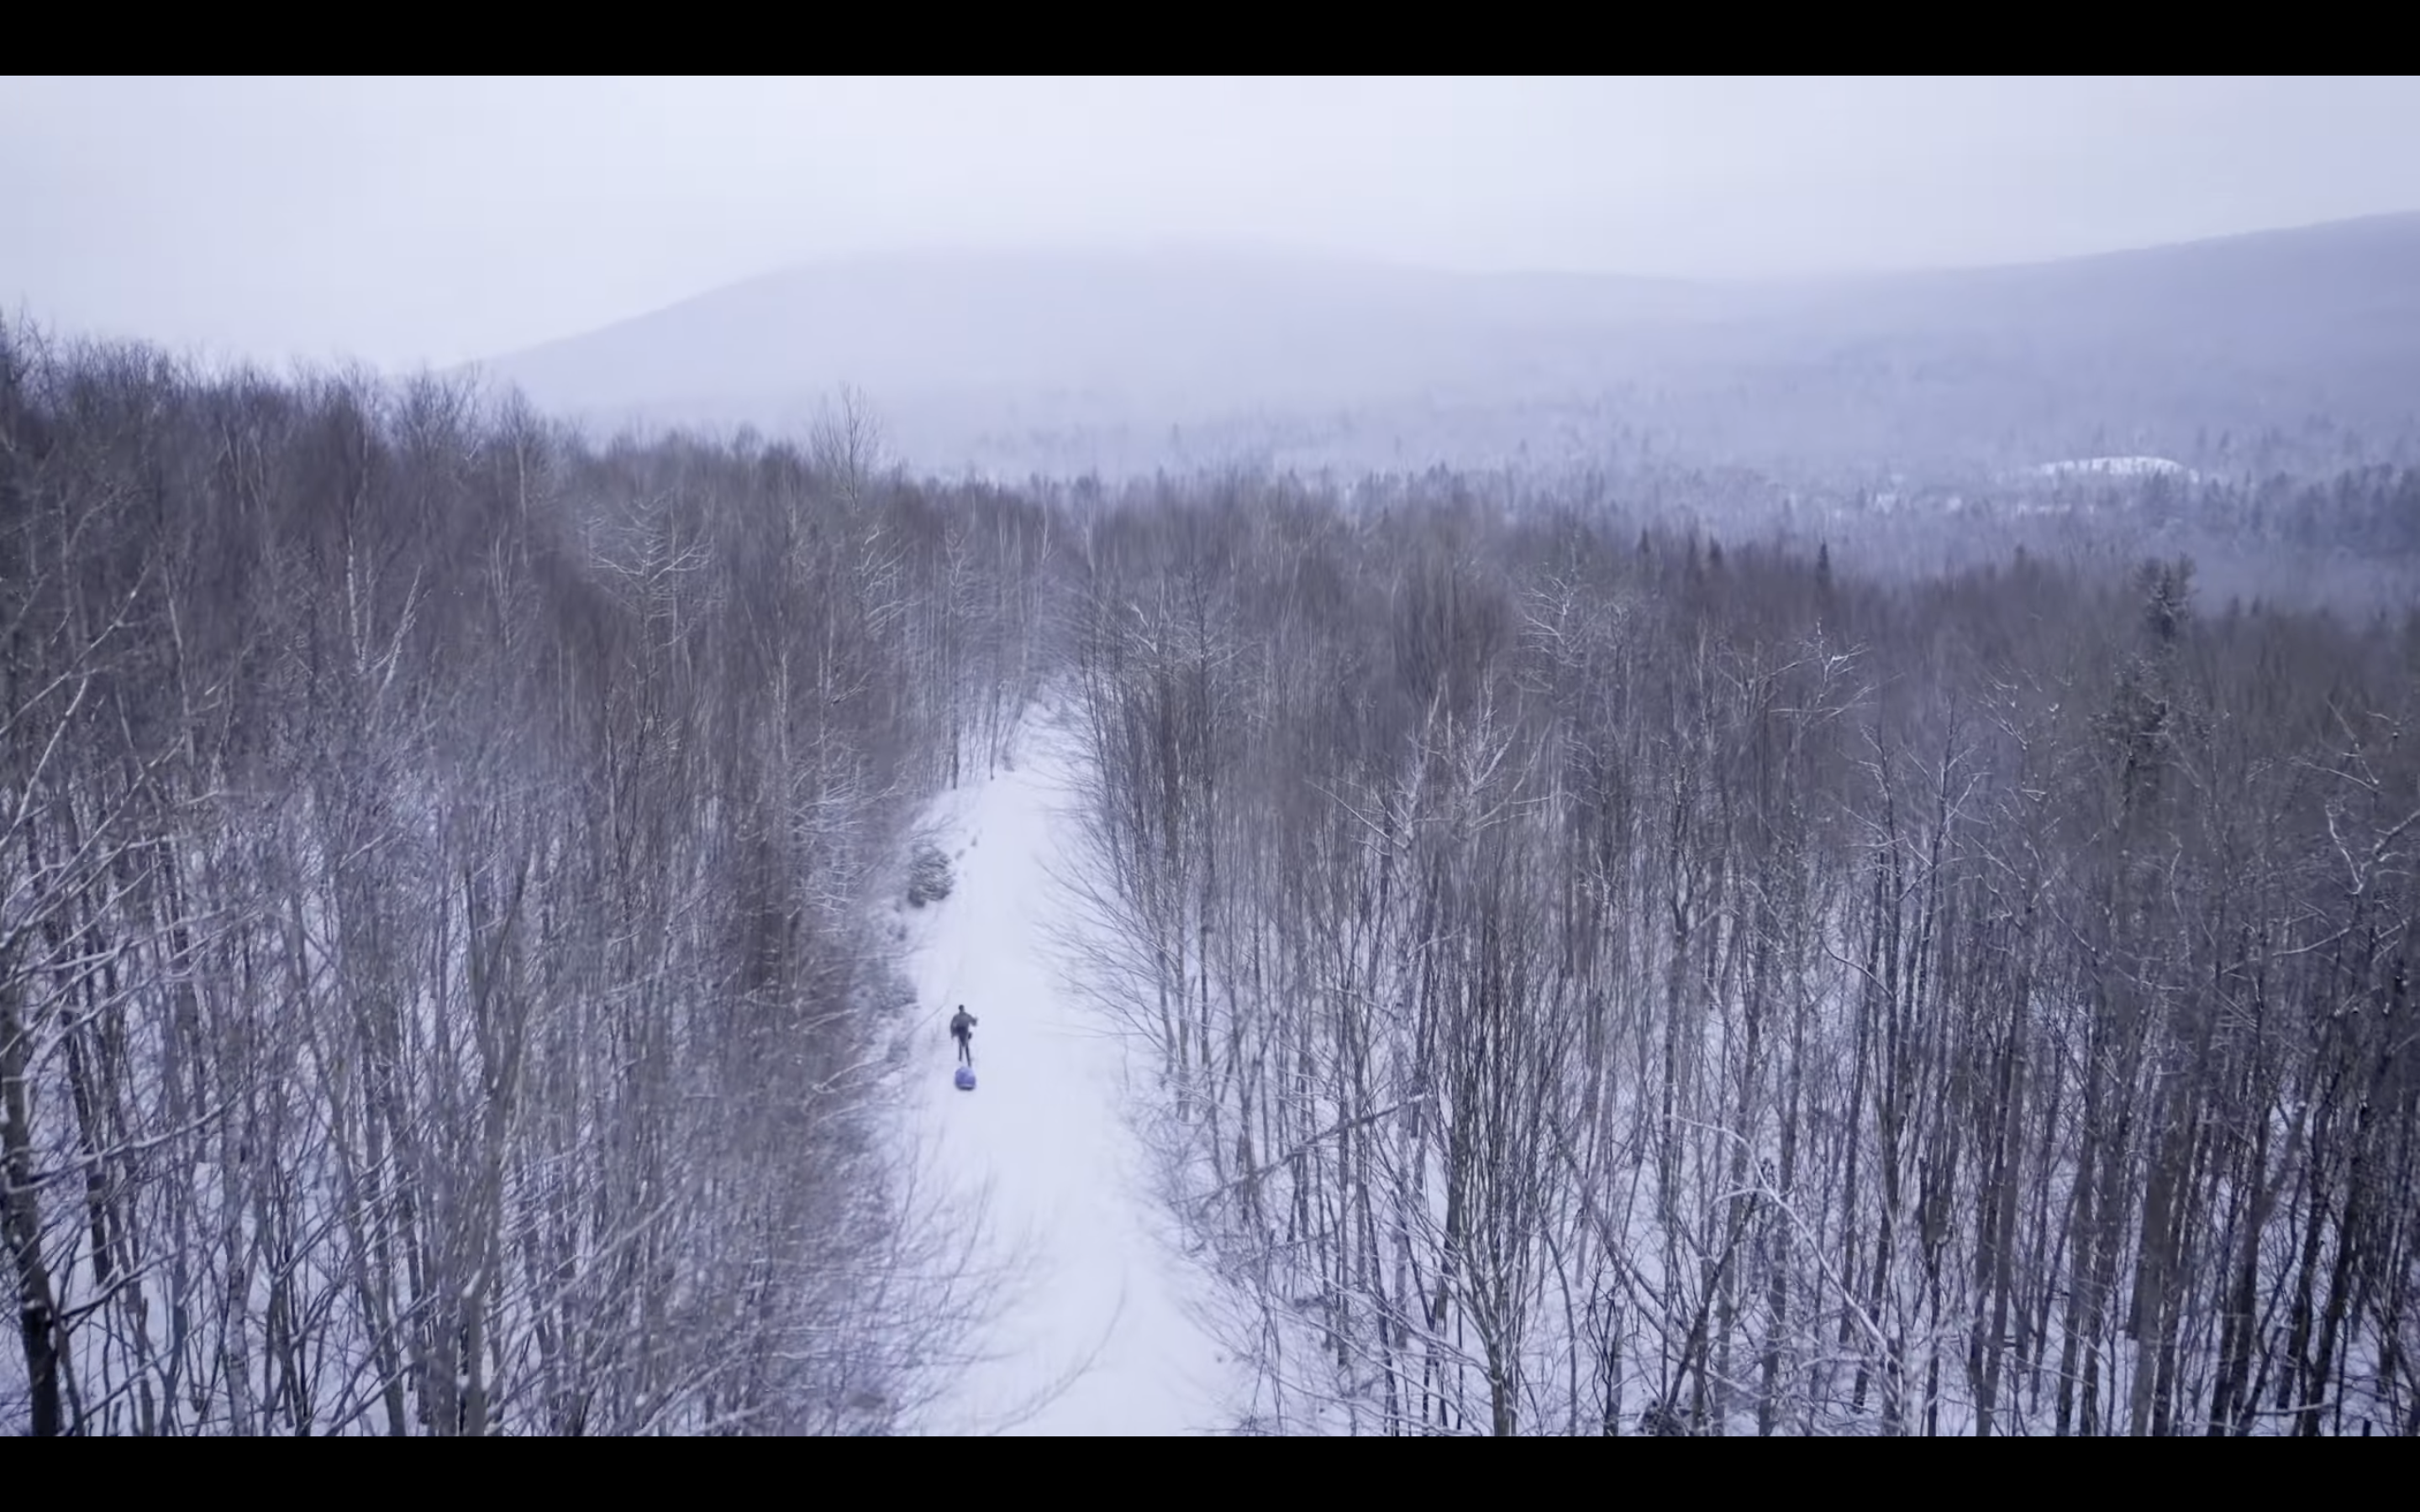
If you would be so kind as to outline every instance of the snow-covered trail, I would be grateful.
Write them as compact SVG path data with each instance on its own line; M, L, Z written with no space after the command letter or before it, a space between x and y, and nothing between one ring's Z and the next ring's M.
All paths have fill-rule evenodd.
M910 1068L914 1110L926 1149L962 1211L987 1202L996 1257L1018 1256L1024 1273L1002 1298L1000 1320L927 1427L945 1434L1162 1435L1220 1431L1233 1420L1219 1405L1227 1373L1217 1347L1186 1311L1191 1268L1165 1243L1162 1211L1141 1186L1137 1143L1124 1120L1125 1039L1067 983L1054 935L1065 906L1053 875L1066 873L1077 831L1066 784L1078 758L1073 740L1030 710L1013 767L944 797L932 815L956 874L951 897L929 907L910 969L921 1006ZM961 1094L950 1085L955 1054L945 1022L961 1002L980 1020L971 1042L979 1090Z

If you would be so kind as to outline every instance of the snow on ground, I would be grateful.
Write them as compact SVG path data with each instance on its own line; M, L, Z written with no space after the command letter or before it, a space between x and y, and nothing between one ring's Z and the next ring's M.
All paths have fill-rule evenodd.
M1170 1243L1162 1209L1142 1188L1140 1149L1125 1119L1125 1039L1068 985L1052 928L1065 909L1053 877L1070 870L1078 829L1064 788L1078 758L1070 736L1029 719L1012 768L943 798L930 817L956 874L951 896L926 907L910 969L920 1000L910 1060L910 1094L924 1146L964 1212L985 1208L994 1227L993 1259L1021 1266L1022 1279L1000 1298L1002 1316L927 1427L941 1434L1169 1435L1226 1430L1235 1414L1223 1407L1234 1381L1189 1305L1205 1291ZM945 1022L961 1002L980 1021L972 1041L979 1089L962 1094L950 1085L956 1054Z
M2193 481L2195 476L2190 469L2171 459L2154 456L2106 456L2064 460L2042 465L2035 470L2038 475L2051 477L2084 474L2133 477L2168 475Z

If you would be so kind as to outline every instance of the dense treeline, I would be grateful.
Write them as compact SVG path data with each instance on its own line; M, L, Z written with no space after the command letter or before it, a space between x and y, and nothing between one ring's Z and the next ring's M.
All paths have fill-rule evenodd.
M1071 562L1069 643L1097 776L1087 802L1109 938L1093 964L1160 1058L1168 1190L1217 1255L1268 1427L1389 1432L2401 1433L2420 1432L2420 1096L2411 980L2420 851L2420 617L2335 619L2198 603L2187 561L2113 575L2026 557L1913 586L1880 586L1813 554L1722 547L1573 512L1501 512L1450 499L1353 511L1296 491L1226 487L1159 493L1089 517Z
M881 471L862 416L844 414L805 448L673 439L595 449L458 385L198 374L145 349L56 348L25 329L0 327L0 1228L22 1349L0 1373L0 1412L31 1432L878 1431L916 1406L969 1315L954 1256L889 1150L877 1094L903 991L865 904L892 881L914 805L1007 736L1047 536L1039 511L988 492L922 492Z
M1216 1258L1266 1427L1398 1432L2420 1433L2420 1101L2409 974L2420 883L2420 616L2305 613L2207 595L2181 557L2110 571L2108 546L2180 501L2208 530L2225 500L2139 489L2116 528L2081 510L2009 535L2052 547L1940 573L1830 553L1618 522L1601 489L1504 488L1507 509L1442 472L1342 494L1241 475L1130 491L918 487L884 467L862 411L846 409L802 446L678 437L595 444L460 386L199 374L144 349L62 348L0 326L0 1234L22 1345L0 1370L0 1412L35 1432L876 1431L904 1426L964 1347L967 1237L932 1226L882 1116L904 992L868 903L894 889L920 800L997 762L1040 682L1063 674L1089 751L1094 973L1165 1072L1153 1132L1168 1195ZM2406 550L2409 472L2238 498L2247 537Z

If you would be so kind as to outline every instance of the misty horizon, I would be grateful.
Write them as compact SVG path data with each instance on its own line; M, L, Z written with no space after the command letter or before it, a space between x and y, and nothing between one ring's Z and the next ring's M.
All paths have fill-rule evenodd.
M1125 241L911 242L810 256L767 266L757 271L624 313L605 323L617 324L667 313L718 293L807 272L965 265L1201 264L1313 268L1436 277L1472 284L1561 281L1747 291L1786 292L1882 284L1900 277L2013 270L2325 229L2420 220L2420 204L2362 215L2253 226L2188 239L2091 247L2053 256L1992 258L1787 271L1684 273L1545 263L1468 267L1272 239L1209 236L1145 238ZM574 330L506 351L489 352L440 366L472 366L586 332Z
M930 248L978 254L1211 243L1450 271L1572 273L1652 279L1796 279L2032 262L2420 209L2420 164L2387 147L2420 135L2420 87L2400 78L667 79L0 79L0 188L16 215L0 246L0 301L49 327L267 361L359 359L394 372L492 358L645 314L739 282L831 259Z

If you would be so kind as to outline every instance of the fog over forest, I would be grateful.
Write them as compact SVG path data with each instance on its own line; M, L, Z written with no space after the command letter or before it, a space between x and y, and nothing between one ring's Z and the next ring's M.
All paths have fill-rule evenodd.
M2073 457L2149 454L2238 478L2285 469L2415 460L2412 330L2420 323L2420 216L2400 216L2044 264L1928 274L1744 285L1565 275L1456 274L1369 263L1210 253L897 257L822 264L777 273L595 332L496 360L489 370L559 411L605 421L803 428L840 385L856 384L883 412L905 456L937 471L1123 475L1242 463L1294 470L1595 469L1633 474L1662 465L1749 469L1789 484L1840 488L1892 476L1954 486Z
M0 1431L18 1434L2420 1435L2420 171L2385 147L2420 126L2411 80L86 80L0 78L0 1234L18 1346L0 1354Z

